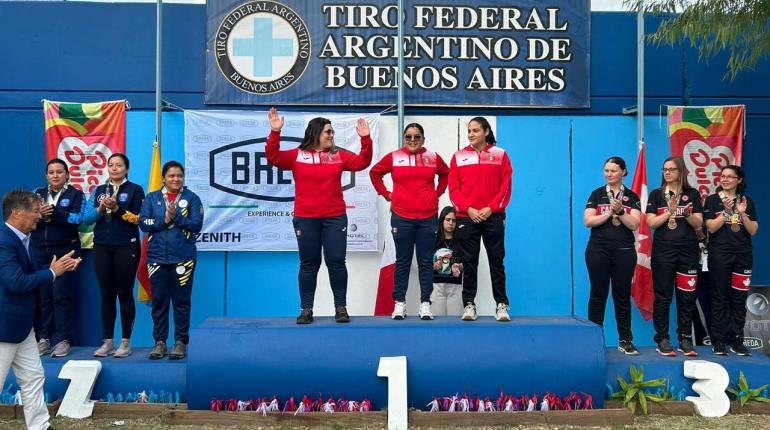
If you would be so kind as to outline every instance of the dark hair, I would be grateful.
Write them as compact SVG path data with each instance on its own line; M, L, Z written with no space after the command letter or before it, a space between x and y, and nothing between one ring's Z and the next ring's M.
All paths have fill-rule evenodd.
M478 116L473 118L468 122L476 122L480 124L483 129L489 131L488 135L486 137L486 141L488 144L495 145L496 143L496 139L493 131L490 124L486 118Z
M128 158L125 154L121 153L113 153L107 160L108 164L111 159L117 157L121 159L124 163L126 167L126 174L125 178L128 179L128 171L130 167L130 163Z
M177 161L173 160L172 160L165 163L162 168L162 175L164 178L166 174L170 168L174 168L175 167L180 169L183 175L184 175L185 171L183 166L182 165L182 164Z
M628 171L624 159L618 156L611 156L606 160L604 164L611 163L615 164L619 166L621 170L625 171L624 176L623 174L624 177L628 175Z
M679 182L681 186L682 191L687 190L691 188L687 179L687 173L685 164L681 156L672 156L664 160L663 167L668 162L673 162L676 166L679 172ZM666 174L662 173L661 180L661 184L660 189L664 192L666 186L665 175Z
M52 164L60 164L64 167L65 173L66 171L69 176L68 169L68 165L62 160L58 158L54 158L50 160L49 160L46 165L46 173L48 169Z
M721 174L724 174L724 171L728 169L733 171L736 175L741 181L741 182L737 184L736 189L736 194L743 194L747 188L747 184L745 178L745 172L740 166L736 165L727 165L721 169ZM722 191L722 186L720 185L716 188L717 192Z
M438 234L441 239L447 239L444 235L444 229L443 227L445 218L451 213L455 213L456 212L453 206L445 206L441 211L439 217L439 230Z
M423 137L425 136L425 133L423 128L421 124L414 122L416 123L410 123L405 126L403 131L403 135L405 135L408 129L413 128L418 128L420 132Z
M6 193L3 199L3 215L5 220L7 221L11 215L14 209L31 210L34 202L39 200L39 196L32 192L21 189L16 189Z
M309 121L305 131L305 134L299 146L299 149L304 150L313 149L319 141L325 125L332 123L329 119L321 117L316 117ZM331 149L334 153L334 148Z

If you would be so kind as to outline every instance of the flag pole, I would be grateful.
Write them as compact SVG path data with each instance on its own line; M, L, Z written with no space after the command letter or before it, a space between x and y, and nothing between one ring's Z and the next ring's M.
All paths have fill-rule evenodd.
M403 8L404 4L404 0L398 0L397 7L399 20L397 32L398 54L398 73L397 102L398 121L397 136L397 144L399 148L402 144L401 133L404 127L404 51L403 53L404 29Z
M156 132L153 145L159 148L161 144L162 128L162 43L162 0L156 0L156 72L155 76L156 90L155 98Z
M640 151L644 144L644 84L644 48L645 44L644 13L644 8L640 6L637 16L637 138L638 148Z

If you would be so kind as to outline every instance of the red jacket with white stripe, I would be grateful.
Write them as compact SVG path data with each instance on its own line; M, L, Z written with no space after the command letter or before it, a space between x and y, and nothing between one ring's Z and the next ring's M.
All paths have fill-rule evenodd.
M268 137L265 149L268 161L273 165L279 168L292 171L295 187L294 215L299 217L318 218L339 216L345 214L346 206L343 197L341 179L343 171L358 171L363 170L371 164L373 151L371 136L365 136L361 138L361 152L357 154L339 148L334 154L328 149L322 151L293 149L287 150L280 150L280 132L271 131Z
M504 212L511 196L513 170L509 159L505 151L501 148L488 144L482 151L478 152L470 145L457 151L453 156L450 164L449 181L449 196L457 212L457 217L467 217L467 211L469 207L479 210L489 206L494 214Z
M438 198L446 189L447 183L448 167L439 155L423 147L418 153L412 153L405 147L386 154L370 171L370 176L372 183L378 194L390 199L391 203L391 210L400 217L412 219L422 219L434 216L438 213ZM393 181L393 191L389 193L383 181L383 175L390 173ZM438 185L434 182L438 175Z

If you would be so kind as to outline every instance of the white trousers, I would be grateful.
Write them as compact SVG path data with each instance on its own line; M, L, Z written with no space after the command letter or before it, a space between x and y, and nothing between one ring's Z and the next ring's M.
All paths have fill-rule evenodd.
M5 382L8 371L12 368L21 392L21 396L26 425L29 430L46 430L49 426L49 415L44 396L44 371L38 351L34 330L31 331L27 338L20 343L8 343L0 342L0 387L4 387Z
M434 283L431 298L431 310L434 315L461 315L463 310L462 293L462 285L449 283Z

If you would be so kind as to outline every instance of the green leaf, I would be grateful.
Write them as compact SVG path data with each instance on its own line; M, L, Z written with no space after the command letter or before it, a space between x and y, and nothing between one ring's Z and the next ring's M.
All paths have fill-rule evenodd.
M637 402L634 400L635 401L626 403L627 406L633 414L637 411L636 410Z
M642 386L646 387L650 387L663 385L667 382L665 378L659 378L653 380L642 382Z
M617 380L621 388L621 391L626 391L628 386L624 378L619 375L617 375Z
M646 394L647 401L648 400L650 400L656 402L660 402L665 400L663 397L652 394Z
M633 400L634 396L636 396L639 392L639 388L635 387L631 387L626 393L625 397L625 401L628 402Z
M636 368L635 366L630 366L629 370L631 382L639 382L641 381L639 373Z
M741 370L739 373L739 383L738 385L740 389L744 391L748 391L749 389L748 383L743 372Z
M740 405L742 407L747 403L749 399L748 396L744 396L739 399Z
M762 402L770 403L770 398L764 397L756 397L754 400Z
M645 392L641 391L639 393L639 402L643 412L646 416L648 414L648 410Z

